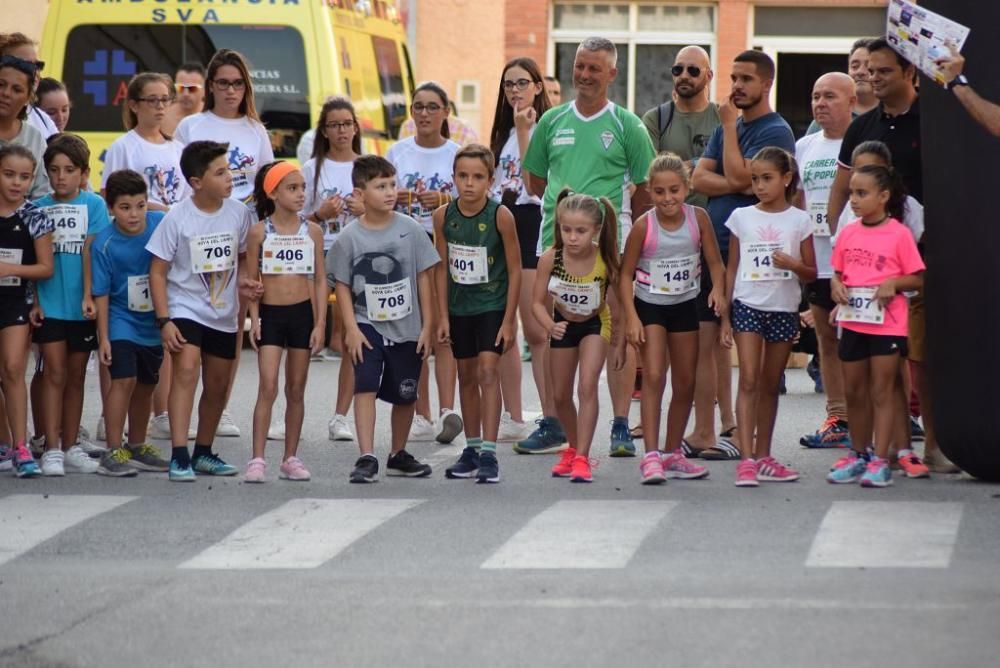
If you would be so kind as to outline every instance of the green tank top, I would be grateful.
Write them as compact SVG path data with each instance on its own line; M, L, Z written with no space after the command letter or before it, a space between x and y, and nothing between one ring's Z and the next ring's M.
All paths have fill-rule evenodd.
M450 314L464 316L496 311L505 311L507 303L508 276L503 243L497 228L497 215L500 204L489 199L483 209L473 216L467 217L459 210L457 200L450 203L445 213L444 236L448 250L448 305Z

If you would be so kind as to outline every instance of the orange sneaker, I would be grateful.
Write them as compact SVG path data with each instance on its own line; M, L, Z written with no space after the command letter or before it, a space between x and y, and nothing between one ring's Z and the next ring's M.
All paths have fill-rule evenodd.
M552 467L551 471L552 477L569 477L572 471L574 459L576 458L576 448L570 447L562 451L559 462Z
M570 481L576 483L588 483L593 481L591 469L591 461L589 457L581 456L574 456L572 463L572 468L570 477Z
M929 469L911 449L900 450L898 457L898 464L908 478L926 478L930 476Z

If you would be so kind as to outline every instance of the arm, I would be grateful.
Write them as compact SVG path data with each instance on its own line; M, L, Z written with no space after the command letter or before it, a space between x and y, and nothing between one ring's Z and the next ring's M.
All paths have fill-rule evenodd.
M710 198L729 194L731 189L725 176L719 174L715 171L718 163L716 159L702 157L698 162L694 170L692 184L695 191Z
M15 276L28 280L37 281L48 279L53 275L54 265L52 242L52 234L46 234L33 240L36 257L36 263L32 265L20 265L0 263L0 277Z
M532 293L532 313L546 332L558 340L562 338L565 331L565 323L556 324L546 304L548 293L548 285L551 275L554 259L554 250L550 249L543 254L539 259L536 271L536 275Z
M359 328L354 311L353 296L347 284L337 281L335 288L335 292L337 299L337 305L340 310L345 333L344 342L350 358L355 364L361 363L363 359L363 348L367 347L370 351L373 348Z
M800 252L801 260L797 259L786 253L779 251L773 252L774 267L783 270L792 271L802 283L809 283L816 280L817 274L813 241L811 234L800 242Z
M646 187L646 182L636 184L631 199L631 214L633 222L637 221L640 217L645 215L652 207L652 201Z
M733 299L735 282L739 266L740 246L739 238L735 234L731 234L727 268L725 281L726 299L729 304L733 304ZM720 337L720 341L725 348L732 348L733 344L733 339L732 324L729 311L722 316Z
M630 345L637 346L645 343L644 329L636 311L634 303L634 274L641 254L642 246L646 233L648 218L644 218L634 224L627 238L618 280L617 289L621 305L620 316L625 324L625 338Z
M827 220L830 230L831 236L836 233L839 221L843 211L848 202L849 196L851 170L844 167L838 163L837 170L834 182L831 187L829 196L827 212Z
M972 118L985 128L989 132L995 136L1000 137L1000 106L986 100L979 95L968 84L952 88L956 97ZM950 56L937 61L936 65L940 68L945 85L949 84L963 72L965 62L965 58L950 42L948 46L951 52Z
M695 211L701 237L702 251L713 282L713 288L708 298L708 305L714 309L717 315L721 316L728 312L728 301L726 287L726 266L722 263L721 252L716 235L713 227L706 211L700 208Z
M252 226L247 236L246 246L245 265L253 267L259 267L260 252L263 239L263 226L260 222ZM254 350L258 350L257 342L260 338L259 304L258 300L251 300L248 304L248 313L250 320L249 342ZM261 284L263 280L261 275Z
M422 326L416 349L417 353L421 355L422 359L426 360L430 353L432 344L431 329L435 310L433 302L432 273L436 269L430 268L419 273L417 279L422 321Z
M309 235L313 242L315 251L312 300L314 327L310 337L310 344L313 354L317 353L323 348L326 323L327 306L329 294L329 289L325 274L325 261L323 247L323 234L321 228L314 223L309 223ZM251 302L252 307L258 302ZM249 241L248 243L248 256L249 254Z
M83 276L83 296L81 308L84 318L90 320L96 318L96 310L93 298L91 293L92 289L91 245L94 239L94 235L88 235L85 240L82 252Z
M437 326L436 341L441 344L450 344L450 324L448 306L448 285L449 263L447 244L443 230L445 209L439 208L433 212L432 217L434 228L434 244L440 258L440 263L430 269L436 289L436 311L439 317ZM433 312L432 319L424 322L433 322Z
M167 287L167 280L170 264L161 258L155 256L151 259L150 268L150 290L156 318L169 318ZM172 353L180 352L186 342L173 322L167 322L161 329L161 340L165 349Z
M547 179L524 170L523 175L524 180L527 191L532 195L536 197L543 197L547 184Z
M109 337L109 319L108 315L109 307L109 299L107 294L93 298L96 310L97 327L99 344L98 353L98 357L101 363L107 366L111 364L111 349Z
M737 109L731 105L731 101L727 99L719 108L719 115L722 122L723 136L723 164L725 177L730 193L743 192L751 186L751 174L749 165L742 152L737 131Z
M497 228L503 243L505 260L508 274L508 290L503 324L494 345L502 345L505 352L515 343L516 335L516 315L521 286L521 259L515 221L511 212L504 206L499 206Z

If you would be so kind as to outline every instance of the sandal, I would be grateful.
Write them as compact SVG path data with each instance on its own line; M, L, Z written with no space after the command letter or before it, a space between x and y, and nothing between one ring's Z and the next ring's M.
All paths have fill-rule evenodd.
M701 458L707 460L737 460L741 459L741 455L740 451L734 444L727 440L720 439L715 446L702 450L700 453Z
M681 446L682 453L686 459L696 459L702 456L702 453L709 448L697 448L691 445L686 439L682 439Z
M631 428L629 431L630 434L633 439L643 439L643 432L641 424L640 424Z

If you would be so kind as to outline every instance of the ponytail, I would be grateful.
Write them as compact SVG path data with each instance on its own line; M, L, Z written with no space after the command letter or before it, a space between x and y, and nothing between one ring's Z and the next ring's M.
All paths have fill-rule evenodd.
M273 200L269 197L265 191L264 184L267 174L278 162L276 161L262 166L258 171L254 183L253 196L254 208L259 221L263 221L275 212L276 206Z
M885 208L887 214L901 222L904 220L907 194L901 178L897 172L891 168L879 165L866 165L857 169L854 173L869 176L874 180L879 191L888 191L890 195Z

